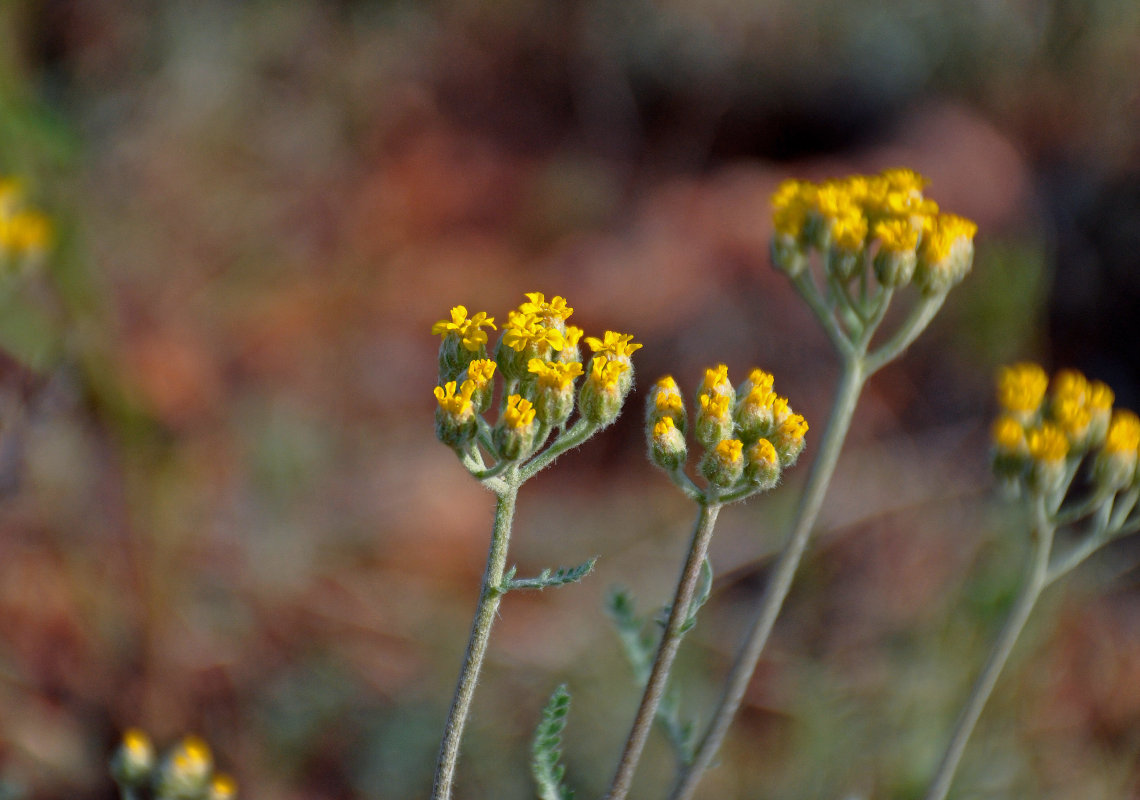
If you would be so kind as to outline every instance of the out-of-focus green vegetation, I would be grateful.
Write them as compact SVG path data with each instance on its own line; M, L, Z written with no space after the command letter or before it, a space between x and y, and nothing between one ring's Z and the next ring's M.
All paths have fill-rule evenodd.
M813 425L825 415L836 373L827 343L767 260L769 194L778 182L908 165L932 177L932 197L980 223L976 269L914 350L871 382L824 512L823 528L704 798L917 798L1016 585L1023 526L990 497L985 434L993 367L1015 356L1077 367L1117 388L1119 406L1140 407L1136 262L1140 213L1140 5L1122 0L1029 3L699 2L150 2L10 2L0 5L0 175L15 175L56 224L56 245L40 272L0 284L0 792L0 797L114 797L105 764L123 728L141 726L164 748L187 730L204 736L250 798L423 797L480 574L492 505L431 433L436 343L427 328L451 306L509 308L530 290L572 296L583 326L636 333L641 385L669 371L689 389L710 360L768 368ZM631 585L644 605L665 600L685 541L690 508L645 462L638 413L584 448L561 459L521 502L512 553L522 573L598 553L598 571L578 588L505 599L460 768L458 797L531 797L527 746L545 700L560 681L575 692L563 753L581 797L601 794L637 697L602 605L611 584ZM1138 792L1140 623L1127 542L1048 595L983 718L957 783L961 797L1117 798ZM796 483L723 515L712 553L718 583L677 665L692 710L713 696L791 513ZM670 773L668 746L653 740L635 791L651 797Z

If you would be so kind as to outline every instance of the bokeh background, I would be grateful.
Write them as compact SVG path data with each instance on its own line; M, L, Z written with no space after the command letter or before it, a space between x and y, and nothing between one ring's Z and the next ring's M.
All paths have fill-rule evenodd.
M113 798L105 763L124 727L141 725L165 745L189 730L207 737L248 798L424 798L482 569L493 503L433 437L434 322L458 302L501 318L528 290L567 295L586 330L635 333L640 387L670 371L691 391L705 365L764 366L819 434L837 376L828 343L767 257L769 195L778 182L909 165L930 177L929 197L980 224L976 268L923 338L865 393L812 549L719 764L703 786L702 798L918 798L1016 586L1026 539L1022 518L996 496L986 466L993 369L1016 358L1081 369L1115 387L1119 405L1140 408L1140 6L1132 0L921 2L850 0L502 0L230 2L9 0L0 4L0 174L17 176L57 224L57 243L42 272L0 285L0 798ZM612 585L630 586L648 614L668 596L694 510L644 459L638 394L621 422L524 488L511 555L523 574L600 555L598 571L579 586L506 598L467 735L457 797L530 798L527 743L545 697L564 680L575 695L565 747L570 781L588 798L606 786L637 699L602 603ZM958 798L1140 798L1140 551L1123 541L1047 595L981 722L955 786ZM725 512L713 546L716 590L678 666L688 713L707 708L765 581L812 453L778 492ZM667 747L654 740L639 776L638 796L659 796L671 770Z

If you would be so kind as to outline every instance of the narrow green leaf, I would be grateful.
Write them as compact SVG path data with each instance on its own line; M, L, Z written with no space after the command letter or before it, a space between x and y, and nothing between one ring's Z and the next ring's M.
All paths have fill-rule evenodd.
M549 569L545 569L535 578L515 579L515 567L511 567L500 584L499 591L503 593L519 589L531 589L542 590L549 587L555 587L577 582L581 580L592 571L597 561L597 556L583 563L572 567L561 567L553 572Z

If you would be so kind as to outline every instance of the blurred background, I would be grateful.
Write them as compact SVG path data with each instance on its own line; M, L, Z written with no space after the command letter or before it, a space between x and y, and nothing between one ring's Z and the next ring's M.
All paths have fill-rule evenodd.
M590 335L610 329L635 333L639 388L670 372L691 392L705 366L724 361L737 381L760 364L812 425L807 453L779 491L724 513L712 548L716 590L678 665L686 712L697 715L713 699L784 535L834 391L837 364L821 331L768 259L769 195L779 181L910 166L931 178L928 197L980 224L974 272L907 356L874 378L864 396L812 549L703 798L920 798L966 692L1016 589L1027 538L1018 512L996 496L987 468L993 369L1016 358L1081 369L1115 388L1118 405L1140 409L1140 6L1132 0L921 2L850 0L502 0L231 2L10 0L0 4L0 175L16 176L56 224L56 244L41 271L0 285L0 798L113 798L105 764L125 726L143 726L163 745L189 730L207 737L248 798L424 798L478 588L494 502L433 438L436 339L427 331L455 303L502 318L529 291L566 295ZM506 598L466 737L457 797L531 798L527 744L545 697L564 680L575 696L565 745L570 781L583 797L599 796L611 775L638 697L602 605L612 585L630 586L648 613L667 600L695 511L644 459L639 394L619 424L525 486L510 556L524 574L601 555L597 571L579 586ZM1140 798L1140 549L1122 541L1046 596L984 715L958 776L957 797ZM672 769L666 745L653 738L635 792L660 797Z

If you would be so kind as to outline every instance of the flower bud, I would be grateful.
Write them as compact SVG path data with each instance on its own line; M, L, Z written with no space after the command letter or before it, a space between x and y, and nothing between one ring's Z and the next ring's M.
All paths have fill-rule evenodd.
M1026 439L1031 462L1029 484L1032 489L1043 494L1049 494L1062 489L1065 473L1065 460L1069 452L1069 442L1063 431L1051 423L1044 423L1039 427L1027 432Z
M596 425L603 426L611 424L619 415L625 396L629 384L623 375L631 369L627 364L598 355L592 359L589 374L582 387L579 398L580 411L587 420Z
M227 774L217 774L212 778L206 800L235 800L237 793L237 784L235 780Z
M977 230L977 225L971 221L951 214L940 214L929 218L918 253L918 262L915 274L915 284L926 296L944 293L961 281L971 271L974 253L973 238Z
M213 767L212 756L206 743L198 737L188 736L181 741L168 755L161 766L156 783L156 795L173 800L196 800L205 792Z
M779 456L773 444L766 439L758 439L748 450L744 476L761 491L766 491L775 487L779 480L781 469Z
M792 278L797 277L807 266L808 261L806 251L796 239L777 233L773 238L771 244L771 258L774 266Z
M574 379L583 374L582 364L575 362L546 362L534 357L528 364L528 370L535 378L535 405L537 417L542 424L550 426L560 425L566 421L574 407Z
M772 432L775 426L775 414L774 405L779 398L763 382L753 386L749 394L743 397L737 405L735 411L736 421L742 440L751 441L767 435Z
M701 472L712 484L723 489L731 487L741 478L744 467L744 461L742 453L743 445L738 439L724 439L718 443L714 449L707 451L701 465Z
M125 731L120 745L112 759L111 766L112 776L121 786L136 787L146 784L149 780L155 764L155 754L153 746L148 736L140 730L132 728Z
M997 391L999 405L1015 419L1023 425L1030 425L1038 414L1048 386L1048 377L1040 366L1030 363L1022 363L1000 369L998 374Z
M699 402L695 424L695 435L698 441L707 448L713 447L719 442L729 437L733 432L732 405L732 395L701 393L698 398Z
M1009 415L1002 415L994 423L991 430L991 436L993 444L993 471L999 478L1010 481L1018 480L1023 477L1028 463L1029 453L1025 432L1021 422Z
M649 431L649 458L654 464L667 471L672 471L681 467L685 462L687 455L687 446L683 433L675 426L672 417L666 416L656 422Z
M566 326L564 333L564 346L562 350L558 352L556 360L567 363L576 362L581 362L580 341L584 332L581 328L574 326Z
M1118 410L1113 414L1103 445L1096 458L1093 469L1094 480L1099 487L1109 491L1115 491L1130 485L1137 476L1138 449L1140 449L1140 418L1130 411Z
M648 425L653 426L658 421L665 418L671 419L674 425L681 433L685 432L687 420L682 396L676 382L672 376L664 376L651 388L646 405L646 420Z
M468 443L477 433L477 423L472 398L477 386L473 380L466 380L457 388L457 381L449 381L443 386L435 387L434 392L438 405L436 412L436 435L439 440L450 447L459 448Z
M535 421L536 411L531 401L516 394L507 398L506 405L493 434L493 441L500 457L505 460L514 460L527 457L534 446L537 429Z
M778 428L769 438L779 456L782 468L789 468L795 463L805 446L805 437L808 427L806 420L800 414L790 414L780 422Z
M907 285L914 275L916 264L916 256L915 249L918 243L918 233L907 219L889 219L875 224L874 233L880 244L873 263L875 273L879 283L885 287L894 288Z
M494 319L487 317L486 312L479 312L468 319L466 306L459 305L450 309L450 320L441 320L433 324L431 331L433 335L442 335L442 341L439 353L440 383L444 383L456 379L472 360L486 357L487 333L481 329L486 326L495 329Z
M489 409L493 394L493 377L497 366L495 362L489 359L475 359L467 367L464 374L460 376L464 381L471 380L475 387L471 399L476 414L483 414Z

